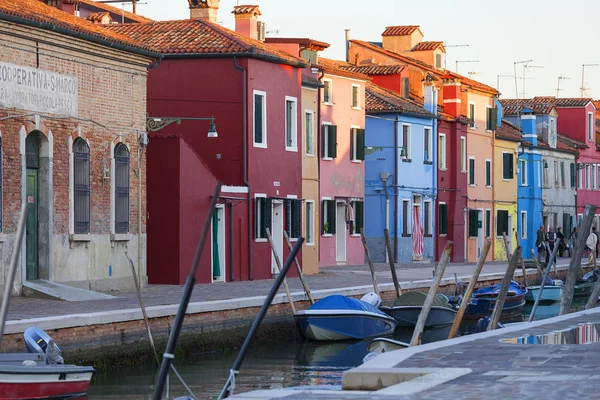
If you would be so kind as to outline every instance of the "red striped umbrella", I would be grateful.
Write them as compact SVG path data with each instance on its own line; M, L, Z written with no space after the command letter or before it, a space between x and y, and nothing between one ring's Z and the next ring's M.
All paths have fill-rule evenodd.
M424 251L424 232L422 223L421 218L420 207L413 207L413 224L412 235L413 241L412 240L413 250L413 257L416 256L418 257L423 255Z

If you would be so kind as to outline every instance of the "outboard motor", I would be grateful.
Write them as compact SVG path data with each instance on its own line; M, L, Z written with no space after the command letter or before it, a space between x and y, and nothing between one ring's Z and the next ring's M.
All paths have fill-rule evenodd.
M53 339L48 334L38 327L29 327L24 333L25 343L29 353L37 353L46 354L48 364L63 364L64 360L60 354L60 350Z
M370 292L362 297L360 300L368 303L372 305L377 308L381 307L382 302L381 298L375 293L374 292Z

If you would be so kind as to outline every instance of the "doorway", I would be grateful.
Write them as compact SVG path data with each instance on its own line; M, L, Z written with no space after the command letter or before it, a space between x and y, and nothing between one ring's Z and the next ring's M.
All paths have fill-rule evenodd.
M39 278L39 211L38 207L39 201L39 140L36 133L30 133L26 139L26 197L28 212L26 224L26 280L35 280Z
M336 263L344 263L347 261L346 256L346 207L345 203L337 203L336 212Z
M226 269L225 246L225 215L223 205L218 205L213 215L212 226L211 267L212 273L212 282L225 282L226 278L225 273Z
M478 210L478 225L477 246L477 257L478 259L481 255L484 243L484 241L485 231L483 227L483 223L484 219L483 210Z
M272 231L271 233L275 249L278 255L281 262L283 262L283 202L280 200L272 200ZM280 272L276 262L274 254L271 251L272 257L272 274L276 274Z

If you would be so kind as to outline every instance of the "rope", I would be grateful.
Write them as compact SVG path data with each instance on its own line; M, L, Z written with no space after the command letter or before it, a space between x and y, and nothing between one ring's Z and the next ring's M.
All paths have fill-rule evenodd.
M198 399L190 388L184 381L183 379L178 372L173 364L171 364L171 368L178 378L182 384L186 389L190 395L192 399Z
M231 381L230 388L230 394L233 394L235 389L235 378L239 371L236 371L232 369L230 369L230 374L228 380L230 383Z

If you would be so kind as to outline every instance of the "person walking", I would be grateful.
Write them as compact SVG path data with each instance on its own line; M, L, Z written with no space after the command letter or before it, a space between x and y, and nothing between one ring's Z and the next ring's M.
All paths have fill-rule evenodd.
M557 240L561 241L559 243L558 254L562 259L565 250L567 249L567 244L565 240L565 236L562 232L562 228L558 226L556 233Z
M592 234L593 232L596 236L596 243L595 252L596 260L598 257L598 252L600 244L597 230L595 226L593 227L592 228Z
M544 239L545 234L544 230L544 226L542 225L537 232L536 241L535 245L538 253L538 259L540 259L543 251L545 250L544 242L545 238Z
M546 257L546 264L548 265L549 263L550 253L552 253L554 249L557 236L552 227L549 227L548 231L545 236L545 241L546 241L548 245ZM556 262L556 257L554 257L553 261Z
M586 250L588 253L588 265L590 265L594 264L595 258L595 249L598 243L598 238L596 234L592 231L591 231L586 241Z

